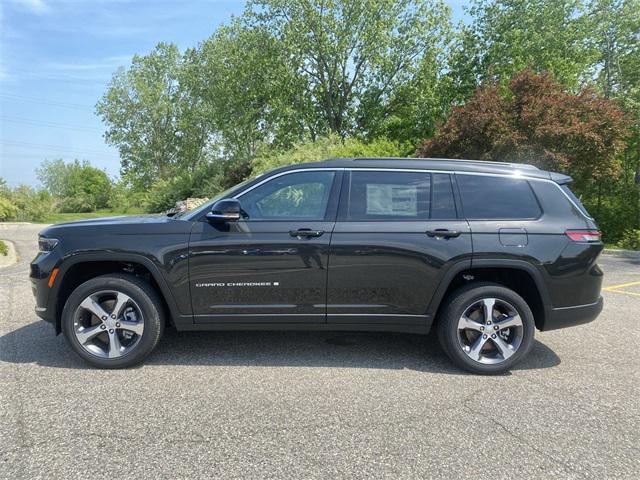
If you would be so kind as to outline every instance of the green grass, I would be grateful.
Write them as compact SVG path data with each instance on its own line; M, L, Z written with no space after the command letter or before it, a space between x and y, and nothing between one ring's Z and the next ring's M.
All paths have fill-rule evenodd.
M126 212L120 212L108 209L104 209L93 212L68 213L53 212L49 214L42 220L37 223L45 223L47 224L65 222L77 220L97 218L124 215L133 215L142 213L142 211L138 209L131 209Z
M0 240L0 255L7 256L8 254L8 248L4 241Z

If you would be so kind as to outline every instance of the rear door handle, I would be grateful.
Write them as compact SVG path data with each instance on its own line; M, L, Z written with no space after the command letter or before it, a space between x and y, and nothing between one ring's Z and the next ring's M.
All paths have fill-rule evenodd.
M433 230L427 230L426 233L429 237L442 238L452 238L460 236L461 232L456 230L440 229Z
M301 238L304 237L319 237L323 235L325 231L319 230L315 230L304 228L303 229L293 230L289 231L290 236L295 237Z

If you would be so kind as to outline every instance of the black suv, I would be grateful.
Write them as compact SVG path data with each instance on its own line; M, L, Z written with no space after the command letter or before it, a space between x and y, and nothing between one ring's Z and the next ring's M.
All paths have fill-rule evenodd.
M602 309L602 272L595 262L603 247L596 224L567 186L571 177L520 164L441 159L335 159L280 168L231 188L200 208L174 216L121 217L67 223L44 228L39 237L40 252L30 266L37 314L61 331L73 350L92 365L109 368L126 367L141 361L156 347L166 323L180 330L332 330L428 333L434 326L445 351L457 365L480 374L506 371L525 356L532 345L535 328L545 331L592 321Z

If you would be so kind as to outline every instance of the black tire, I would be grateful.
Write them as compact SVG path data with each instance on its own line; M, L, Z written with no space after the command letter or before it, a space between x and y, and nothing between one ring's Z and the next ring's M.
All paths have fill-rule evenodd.
M162 301L156 290L146 282L132 275L122 274L109 274L96 277L85 282L76 288L67 299L62 313L61 322L62 332L67 342L74 352L91 365L99 368L110 369L126 368L137 364L144 360L153 350L157 345L163 333L165 321ZM105 290L122 292L135 302L142 315L143 331L135 345L122 356L115 358L105 358L92 354L83 347L76 336L74 326L74 318L82 302L91 295Z
M446 304L437 321L437 331L440 344L447 355L457 366L477 374L497 374L506 372L527 355L533 343L535 328L534 318L530 308L523 298L512 290L501 285L487 282L474 282L455 291L445 300ZM519 347L511 356L495 364L482 363L471 358L463 349L459 336L458 323L465 312L475 304L486 298L492 298L506 302L515 308L522 322L522 326ZM490 350L493 345L489 345Z

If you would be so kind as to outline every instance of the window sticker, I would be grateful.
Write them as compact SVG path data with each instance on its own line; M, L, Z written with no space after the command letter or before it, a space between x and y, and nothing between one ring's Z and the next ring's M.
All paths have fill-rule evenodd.
M417 186L410 186L398 184L366 184L366 215L373 215L417 216L418 190Z

